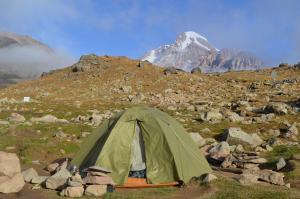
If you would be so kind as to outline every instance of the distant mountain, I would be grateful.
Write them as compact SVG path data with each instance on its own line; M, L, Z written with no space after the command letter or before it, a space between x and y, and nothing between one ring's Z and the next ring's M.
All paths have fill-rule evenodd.
M0 32L0 75L1 79L0 84L12 83L17 82L21 80L34 78L40 75L44 71L48 71L49 69L61 67L69 65L75 62L68 56L51 48L45 44L30 37L8 32Z
M191 71L193 68L200 67L202 71L207 72L222 72L230 70L246 70L257 69L263 66L261 61L253 55L247 52L243 52L230 49L224 49L220 50L215 47L204 37L197 33L192 31L188 31L183 33L178 36L174 44L162 46L147 53L141 60L147 60L152 63L158 65L165 67L175 67L187 71Z
M34 46L40 48L40 49L46 51L51 52L53 51L51 48L44 44L28 36L20 35L14 33L8 32L0 32L0 48L4 48L16 46Z

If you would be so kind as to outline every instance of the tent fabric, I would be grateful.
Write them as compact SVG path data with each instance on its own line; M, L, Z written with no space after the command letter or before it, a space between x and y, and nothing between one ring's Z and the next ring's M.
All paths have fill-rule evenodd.
M136 126L139 125L140 131L144 146L142 146L144 152L146 164L146 179L148 184L158 184L179 181L188 182L192 177L199 176L206 173L210 173L211 169L206 159L180 123L167 114L157 109L142 106L130 108L118 114L106 121L97 128L83 144L81 149L71 162L72 165L76 165L80 170L95 165L100 166L112 170L111 176L116 184L122 185L127 181L132 165L132 146L136 133Z

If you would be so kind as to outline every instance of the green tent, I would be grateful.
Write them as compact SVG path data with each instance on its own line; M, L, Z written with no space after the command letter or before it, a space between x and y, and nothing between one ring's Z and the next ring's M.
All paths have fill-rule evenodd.
M146 170L146 179L148 184L155 184L179 181L188 182L192 177L211 172L211 169L207 161L181 124L167 114L155 108L143 107L133 107L117 114L99 126L95 131L86 141L73 159L71 164L77 166L80 170L94 165L106 168L112 170L111 176L116 184L120 185L124 184L127 180L129 172L135 168L143 168L144 163Z

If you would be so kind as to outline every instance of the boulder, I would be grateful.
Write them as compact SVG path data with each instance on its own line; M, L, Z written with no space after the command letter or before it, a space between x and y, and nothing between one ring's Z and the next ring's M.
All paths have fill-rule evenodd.
M47 189L59 190L63 189L66 185L69 177L71 177L71 176L70 172L66 169L61 169L60 171L56 173L52 176L51 176L47 179L45 184Z
M45 182L49 177L50 176L37 176L33 178L32 177L31 183L34 184L41 184Z
M221 159L225 160L223 159L230 154L230 147L228 143L223 141L224 142L221 142L209 150L210 157L218 160Z
M203 139L201 135L198 133L189 133L189 134L193 140L197 145L199 147L201 147L205 145L206 143L205 139Z
M75 187L81 187L83 183L83 181L79 173L76 173L75 175L68 179L68 186Z
M11 122L20 123L22 123L26 121L25 117L17 113L11 113L10 117L7 119Z
M4 121L0 120L0 126L3 125L7 126L7 125L11 124L7 121Z
M256 175L258 178L260 180L271 183L272 184L284 186L285 185L284 178L284 174L280 173L270 170L264 169L266 170L260 170L256 168L257 169L252 169L244 170L243 173L245 174L249 174Z
M90 119L90 123L91 122L93 126L97 126L101 124L104 118L103 115L98 114L94 113L93 114Z
M22 174L24 178L25 182L31 182L32 179L38 176L38 174L35 169L31 168L29 169L28 169L22 172Z
M201 74L202 72L202 71L200 67L196 67L192 69L191 72L193 74Z
M200 115L201 120L206 121L218 121L223 119L223 116L218 109L211 109L213 110L204 113Z
M21 191L25 184L22 174L19 172L13 175L9 177L10 176L0 176L0 193L8 194L11 193L16 193L20 191Z
M102 185L114 185L114 183L111 177L109 176L92 175L87 175L89 176L86 176L83 180L85 184Z
M227 142L231 145L239 145L237 144L252 146L250 147L255 147L262 144L263 142L263 140L256 134L251 134L251 135L241 130L241 128L238 128L233 127L226 129L225 132L223 136Z
M8 153L1 151L0 152L0 176L3 175L8 176L12 176L17 173L21 173L21 170L20 163L19 159L15 153Z
M68 121L64 119L59 119L56 117L52 115L49 114L42 117L38 118L33 117L32 119L31 117L31 122L47 123L56 123L54 122L61 123L68 123Z
M80 187L68 187L65 189L64 189L60 192L60 196L71 197L71 198L78 197L82 197L84 192L84 188L82 186Z
M286 131L285 133L284 131L283 137L287 138L292 137L296 138L296 140L299 133L296 125L297 124L292 124L294 125L289 125Z
M88 185L86 188L85 192L83 193L88 196L100 197L104 195L107 191L107 185Z
M169 67L165 69L163 70L165 71L163 71L165 75L176 74L178 74L179 71L183 71L174 67Z
M243 185L251 185L257 183L258 183L258 176L251 174L241 174L239 179L237 180Z
M274 113L280 115L284 115L288 113L288 105L284 104L285 103L281 103L275 102L277 103L271 103L267 105L264 109L264 112L267 113Z
M51 174L52 173L57 170L58 166L59 168L59 163L55 163L57 162L53 163L52 163L47 166L47 172L48 170Z
M276 164L277 170L280 170L286 166L286 160L285 162L284 158L280 158L278 162Z
M209 183L217 179L218 179L215 175L211 174L206 174L208 175L205 175L204 179L202 181L205 183Z

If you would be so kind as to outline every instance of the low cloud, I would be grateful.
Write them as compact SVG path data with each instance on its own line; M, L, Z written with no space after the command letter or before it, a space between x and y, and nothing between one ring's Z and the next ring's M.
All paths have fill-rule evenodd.
M71 64L75 63L76 60L66 53L60 50L46 50L39 47L33 46L11 46L4 48L0 49L0 71L7 73L17 74L18 76L25 77L33 77L41 74L42 72L71 65Z

